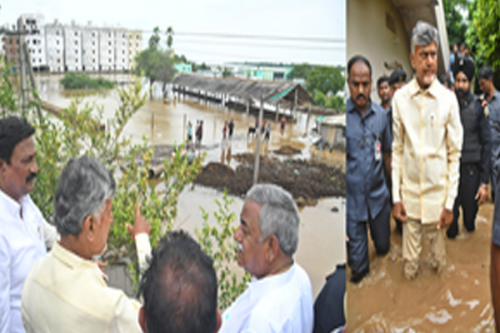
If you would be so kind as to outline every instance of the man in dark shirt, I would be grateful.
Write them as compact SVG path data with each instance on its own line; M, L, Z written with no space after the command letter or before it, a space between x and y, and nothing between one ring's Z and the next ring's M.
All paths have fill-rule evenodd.
M479 205L483 204L486 200L487 194L487 186L489 178L491 149L490 142L490 130L489 123L484 111L485 101L474 96L470 90L470 85L475 73L475 67L473 61L466 57L457 57L454 64L455 92L459 102L461 123L464 131L463 142L460 164L460 174L458 192L453 209L454 215L452 222L447 232L447 237L452 240L459 234L458 221L460 214L460 205L463 212L463 222L466 230L472 233L475 229L475 220Z
M392 140L386 112L383 108L371 100L370 95L372 81L371 76L371 66L368 60L362 56L355 56L348 62L348 83L350 94L346 109L347 125L346 132L347 144L346 151L347 171L346 175L347 189L346 193L347 207L347 235L348 263L351 269L351 282L357 283L363 279L369 272L368 242L367 227L369 227L371 236L378 254L386 255L390 246L390 203L389 192L385 183L383 163L390 172L391 146Z

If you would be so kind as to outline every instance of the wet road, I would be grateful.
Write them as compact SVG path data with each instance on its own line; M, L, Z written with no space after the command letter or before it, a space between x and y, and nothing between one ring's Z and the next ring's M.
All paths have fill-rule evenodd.
M143 135L155 144L167 144L180 143L185 135L185 119L195 124L197 119L203 119L205 123L203 141L207 154L206 162L213 161L220 162L223 154L221 146L223 123L233 118L235 123L235 134L230 144L232 154L255 151L255 140L247 140L247 131L249 126L254 126L255 118L251 115L227 109L215 104L209 104L195 99L179 98L166 104L160 99L154 100L148 99L144 107L138 110L124 129L124 135L132 136L132 142L141 143ZM299 247L295 259L303 266L310 276L315 297L319 292L327 275L331 273L336 264L345 262L344 199L332 198L321 200L316 207L307 207L301 210L301 222ZM201 225L202 217L200 206L209 212L217 209L213 199L222 199L222 194L214 190L197 186L194 190L187 189L180 195L178 213L175 226L193 232L195 225ZM279 134L279 124L272 122L271 142L262 145L261 151L265 153L278 148L283 145L289 145L303 150L301 158L310 158L309 148L312 138L303 136L306 126L306 117L302 115L294 125L287 124L285 134ZM76 95L63 93L58 81L62 76L38 76L37 83L42 98L60 107L67 107ZM79 97L83 103L95 103L103 106L103 114L105 118L111 118L119 104L119 96L115 89L104 95L93 94ZM343 163L343 154L333 154L329 156L320 153L319 158L330 163ZM232 209L238 217L243 203L240 198L236 198ZM216 222L211 216L210 222ZM313 127L312 119L309 128ZM236 163L232 159L231 166ZM336 212L331 211L335 207Z
M350 332L364 333L387 332L395 333L404 332L494 332L494 322L491 301L489 281L489 266L491 231L491 224L493 213L493 204L487 203L480 208L476 222L476 232L469 234L463 231L463 223L459 221L461 233L455 240L446 240L447 262L446 272L438 276L430 266L430 256L428 242L423 248L419 277L409 282L403 277L402 237L391 233L391 251L384 257L377 257L370 241L370 275L357 285L348 282L348 315L347 324Z

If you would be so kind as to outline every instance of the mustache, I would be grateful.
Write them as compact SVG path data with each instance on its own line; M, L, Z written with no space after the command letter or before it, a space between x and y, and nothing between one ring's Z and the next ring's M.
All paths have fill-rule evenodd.
M367 99L366 95L362 93L358 93L360 94L357 94L356 99L360 99L358 98L362 97L364 98Z
M37 177L37 173L31 173L26 179L26 183L29 183L30 182Z

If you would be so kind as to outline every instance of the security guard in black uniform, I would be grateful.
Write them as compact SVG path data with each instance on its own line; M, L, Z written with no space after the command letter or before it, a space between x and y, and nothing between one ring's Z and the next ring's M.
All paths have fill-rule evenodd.
M490 168L491 145L490 128L486 106L487 102L473 95L470 89L470 84L473 78L475 71L474 63L470 57L461 57L456 59L453 67L455 82L455 92L459 101L461 122L464 132L462 152L460 162L460 176L458 192L454 207L454 218L447 232L447 238L454 239L458 234L459 207L462 206L464 226L468 232L473 232L475 228L475 220L479 205L483 204L487 197L487 186L489 178Z
M389 78L389 84L392 91L392 97L396 92L396 91L402 87L406 84L406 73L401 69L395 69L391 74ZM391 137L392 135L393 118L392 113L392 104L387 113L388 120L391 132ZM391 197L391 206L392 204L392 181L391 176L386 173L386 177L387 184ZM400 234L402 234L402 222L394 218L396 225L396 231Z

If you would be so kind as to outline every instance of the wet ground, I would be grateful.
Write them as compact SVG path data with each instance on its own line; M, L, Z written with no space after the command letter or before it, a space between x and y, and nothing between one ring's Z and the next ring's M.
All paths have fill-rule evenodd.
M494 323L489 282L489 268L491 223L493 214L493 204L487 203L480 208L476 222L476 231L470 234L463 231L462 222L458 221L462 232L455 240L446 240L447 266L445 272L439 275L430 267L429 245L424 243L419 276L415 280L407 281L403 275L402 244L402 237L394 232L391 235L391 250L385 257L376 256L373 244L370 240L370 275L357 284L348 283L348 301L347 322L348 332L366 333L385 332L397 333L401 332L494 332Z
M206 163L224 163L234 169L241 163L231 157L243 153L255 154L256 142L255 138L247 138L248 127L255 125L255 118L244 113L233 111L216 104L211 104L195 99L183 98L171 99L165 104L161 98L155 99L148 99L145 106L136 112L124 130L124 135L131 136L133 142L139 143L144 135L156 145L163 145L168 148L174 143L181 143L185 135L185 124L190 120L194 125L198 119L204 120L204 133L201 150L207 153ZM295 257L298 263L304 267L311 279L314 295L318 294L325 281L325 277L332 272L336 264L345 262L345 199L330 197L318 201L317 206L304 208L300 210L301 222L299 247ZM295 124L287 124L284 134L279 133L279 124L271 121L272 130L269 142L261 145L261 154L266 155L275 150L283 150L288 153L293 149L301 153L278 156L282 160L293 156L302 159L316 158L314 152L309 149L315 139L304 135L306 128L306 116L300 116ZM58 81L62 76L37 76L37 83L42 99L61 107L67 107L75 96L80 96L83 103L95 103L103 106L103 114L105 118L111 117L119 104L119 97L116 89L104 94L63 93ZM213 200L222 198L221 192L197 184L194 189L188 188L179 197L178 215L174 226L184 228L190 232L194 232L194 226L202 223L201 207L210 212L218 208ZM343 167L344 161L344 154L335 151L318 157L322 162ZM231 141L222 141L222 131L224 122L234 118L235 132ZM243 201L236 196L232 209L239 217ZM162 96L158 86L154 88L155 95ZM126 76L117 74L116 78L128 80ZM309 128L313 127L312 117ZM211 216L209 221L216 222Z

